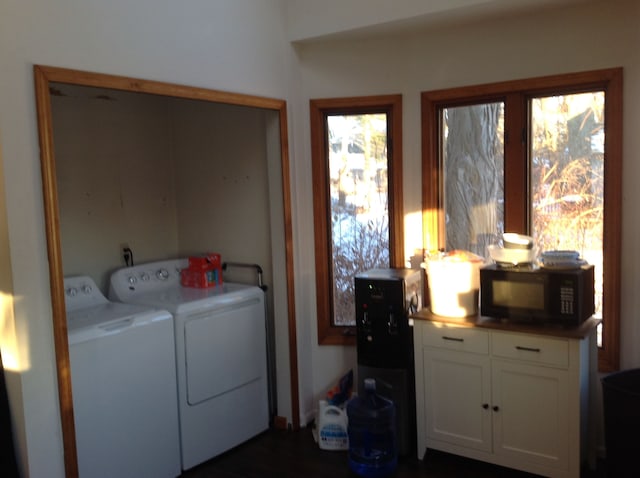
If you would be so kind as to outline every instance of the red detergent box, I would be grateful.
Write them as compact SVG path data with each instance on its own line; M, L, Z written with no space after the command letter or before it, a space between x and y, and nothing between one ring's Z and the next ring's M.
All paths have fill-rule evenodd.
M200 255L189 257L189 269L195 270L199 270L220 269L222 264L221 263L221 255L217 253L208 253Z
M221 268L212 268L208 270L196 270L188 268L181 270L181 285L185 287L204 288L211 287L222 284L222 272Z
M221 255L217 253L207 253L197 256L190 256L188 259L188 268L181 270L181 284L186 287L191 287L202 288L211 287L222 284L222 270Z

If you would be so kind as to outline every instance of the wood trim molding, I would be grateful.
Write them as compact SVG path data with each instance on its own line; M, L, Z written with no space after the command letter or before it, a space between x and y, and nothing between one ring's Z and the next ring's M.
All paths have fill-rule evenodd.
M288 140L288 123L286 109L286 103L282 102L279 109L282 182L283 188L283 202L285 237L287 292L288 330L289 338L290 384L292 408L292 428L297 431L300 427L299 375L298 374L297 333L295 299L295 280L293 259L294 255L293 246L293 228L292 224L290 166Z
M45 216L45 223L53 319L53 329L61 420L65 473L66 477L78 477L78 471L72 396L70 366L64 297L63 273L59 226L59 212L52 124L51 106L49 88L49 80L45 71L37 66L33 68L36 90L37 118L39 128L39 135Z
M286 262L289 350L292 414L292 425L295 430L300 427L299 392L295 308L290 170L288 146L288 127L286 102L282 100L125 77L39 65L34 65L34 72L44 203L53 321L54 344L55 348L65 468L65 475L70 478L78 478L77 452L74 421L64 294L63 271L59 225L59 212L50 95L50 82L99 87L165 96L274 110L280 115L280 138L283 193L284 226Z
M431 91L421 93L422 143L422 164L423 236L426 250L434 250L444 246L444 218L439 196L441 189L439 169L439 111L445 107L460 106L495 101L504 101L508 103L505 114L508 121L523 125L527 124L527 111L523 105L527 98L538 96L579 93L603 88L606 92L605 119L606 134L605 155L605 184L604 199L606 211L604 222L604 267L603 342L598 354L599 371L604 372L618 370L620 362L620 320L621 260L620 256L622 195L622 148L623 68L611 68L478 85ZM505 206L505 224L509 230L527 233L529 219L523 192L527 190L528 179L523 160L527 154L526 148L517 140L507 141L505 154L516 159L515 163L505 157L505 176L508 167L510 181L516 184L505 189L506 203L521 201L522 206L509 209ZM518 139L522 133L518 131L511 134Z
M404 267L404 232L402 150L402 95L393 95L316 99L310 100L310 118L314 211L314 247L316 272L317 322L318 344L323 345L356 345L355 327L337 327L332 325L333 308L331 290L331 273L329 267L330 253L327 240L330 223L326 206L329 197L327 171L324 160L328 155L327 135L325 118L327 114L360 114L385 112L389 116L390 126L387 132L390 147L388 152L391 158L389 169L389 184L390 190L389 203L390 237L391 250L390 263L391 267Z

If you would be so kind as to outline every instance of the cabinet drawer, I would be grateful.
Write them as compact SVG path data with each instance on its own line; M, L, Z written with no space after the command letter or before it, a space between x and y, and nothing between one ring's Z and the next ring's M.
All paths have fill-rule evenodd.
M423 328L423 344L426 346L442 348L452 350L482 354L489 354L489 341L487 332L473 328L450 326L438 323L428 323Z
M532 335L520 334L510 334L494 332L492 335L492 355L507 358L560 367L568 367L569 359L569 345L567 340Z

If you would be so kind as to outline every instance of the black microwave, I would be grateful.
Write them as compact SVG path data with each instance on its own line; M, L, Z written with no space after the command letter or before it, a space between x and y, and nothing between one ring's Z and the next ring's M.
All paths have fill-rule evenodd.
M561 325L578 325L592 316L594 312L594 265L586 265L571 269L529 268L528 269L502 268L494 264L480 268L480 310L482 316L518 321L549 323Z

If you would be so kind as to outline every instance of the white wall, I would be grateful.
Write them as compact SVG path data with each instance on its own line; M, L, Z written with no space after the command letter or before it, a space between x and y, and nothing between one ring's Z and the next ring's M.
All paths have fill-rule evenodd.
M268 192L265 123L264 111L256 108L214 104L197 101L176 100L172 106L172 116L174 120L178 217L179 245L182 253L193 254L209 250L221 253L223 261L259 263L271 272L269 202Z
M308 126L308 99L320 98L402 93L403 97L404 211L407 216L405 252L408 256L421 241L419 217L421 195L420 92L443 88L619 66L624 67L624 134L622 317L622 366L640 366L640 322L637 317L640 298L636 292L640 278L640 259L636 246L640 229L636 204L640 201L640 189L636 186L640 173L637 159L640 151L640 136L634 133L640 128L640 4L635 1L614 1L569 7L556 11L553 15L530 14L431 31L413 30L403 34L303 42L297 46L301 92L292 120ZM314 402L338 376L343 369L355 366L355 354L340 347L318 346L315 325L299 323L299 328L309 335L304 339L312 346L301 353L301 375L308 373L312 378L312 396L305 396L303 405L308 412L315 406ZM310 187L300 193L301 208L312 209L309 133L307 128L302 131L296 145L295 154L300 163L295 180ZM315 318L315 295L310 278L302 284L306 295L296 310L301 323L307 317ZM312 219L308 218L300 223L300 243L313 241ZM297 266L304 271L313 269L313 256L300 257Z
M33 64L41 64L100 72L276 98L287 99L291 58L290 49L284 38L283 7L280 0L194 0L186 4L167 0L95 0L83 2L68 0L35 0L31 1L3 0L0 5L0 132L9 244L3 243L2 249L10 248L11 264L2 264L3 292L15 294L14 319L4 314L2 352L6 364L9 352L20 351L20 356L12 358L14 370L8 378L21 468L25 475L36 477L64 477L61 431L59 419L44 220L33 75ZM13 279L4 280L10 267Z
M298 41L345 33L350 34L356 30L387 30L414 25L418 23L434 25L446 22L475 19L480 16L491 15L497 12L519 12L593 0L428 0L350 0L346 2L342 0L288 0L287 4L288 38L292 41Z
M263 267L265 283L271 285L271 255L266 115L273 112L258 108L63 84L54 84L55 94L51 96L61 241L64 275L90 275L106 295L112 271L126 265L122 256L122 245L127 244L132 250L136 264L208 252L220 252L224 261L257 263ZM241 275L230 269L225 274L227 280L256 283L255 270ZM280 163L280 151L274 156L276 165Z
M426 2L422 0L396 0L392 2L385 0L354 0L347 2L339 0L325 0L321 2L314 0L296 0L287 2L288 38L292 41L314 38L387 23L400 21L417 16L453 10L461 6L469 7L475 4L491 4L493 0L434 0Z
M168 113L168 100L159 96L68 85L55 85L58 94L51 96L61 243L64 275L90 275L105 295L108 291L109 279L112 271L125 265L120 246L125 243L132 249L136 263L140 263L177 257L179 245L178 240L174 148L171 117Z
M635 185L640 172L636 159L640 150L640 94L639 4L632 0L580 5L552 15L532 14L432 32L415 30L402 35L339 41L309 42L299 46L295 60L285 39L283 0L193 0L186 5L168 0L31 0L3 0L0 8L0 154L3 162L5 199L0 207L0 258L11 258L1 267L0 284L5 294L15 293L15 305L3 318L2 354L13 351L10 390L22 469L32 477L60 477L64 476L51 325L51 315L32 65L44 64L286 99L289 104L289 126L300 381L303 419L310 413L317 399L349 368L355 366L355 348L317 346L308 100L312 98L403 93L405 213L420 216L420 91L613 66L625 67L623 234L622 327L623 367L640 365L640 327L634 313L639 308L640 258L634 246L639 243L640 227L636 212L640 191ZM419 241L419 222L408 219L407 250ZM310 31L299 36L309 39L314 33ZM6 231L2 208L7 210ZM352 17L351 27L359 25Z

